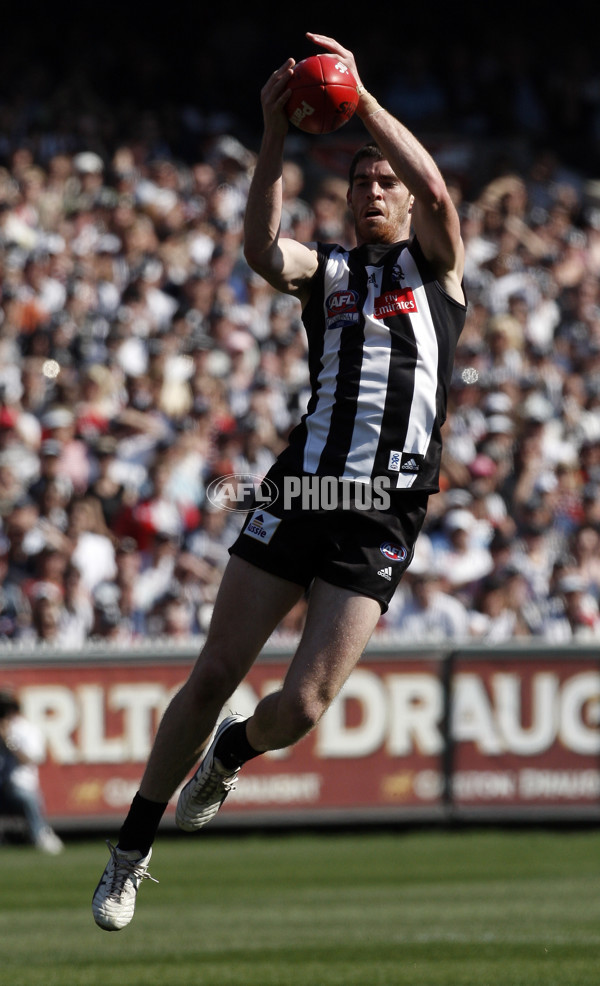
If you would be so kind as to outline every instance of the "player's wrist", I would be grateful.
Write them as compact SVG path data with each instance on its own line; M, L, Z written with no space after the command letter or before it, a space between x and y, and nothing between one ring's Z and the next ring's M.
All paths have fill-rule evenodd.
M360 83L356 90L359 96L359 100L356 112L359 117L364 120L369 117L385 109L380 105L375 97Z

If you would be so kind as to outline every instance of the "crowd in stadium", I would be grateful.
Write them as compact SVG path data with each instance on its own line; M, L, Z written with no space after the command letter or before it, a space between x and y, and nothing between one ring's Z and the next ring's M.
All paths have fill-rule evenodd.
M25 98L2 109L0 194L0 640L79 648L89 638L127 643L161 635L180 639L205 631L224 565L244 515L212 507L205 494L211 479L231 473L264 474L304 411L309 388L305 340L296 301L274 293L242 260L242 218L256 150L229 129L204 128L199 115L182 113L186 138L174 148L157 115L138 118L133 135L106 132L102 113L71 118L54 106L51 127ZM465 639L499 642L529 636L551 642L600 639L600 193L584 169L545 142L544 104L531 86L516 84L510 130L517 150L468 164L464 147L490 146L489 119L464 106L461 146L439 139L437 149L459 208L466 251L467 324L459 345L447 419L441 493L433 496L414 562L377 632L418 643ZM305 241L319 239L353 245L345 201L347 145L363 139L352 126L335 141L307 144L292 136L285 174L285 233ZM582 64L565 64L563 73L572 72L571 103L564 106L564 137L571 121L574 147L588 132L598 158L600 81L594 90ZM442 94L424 65L420 93L414 92L418 61L414 61L410 92L397 76L382 94L392 112L430 114L429 135L438 133ZM301 630L305 604L298 605L277 632L281 640ZM454 98L467 99L469 91L456 64ZM508 67L519 80L517 53Z

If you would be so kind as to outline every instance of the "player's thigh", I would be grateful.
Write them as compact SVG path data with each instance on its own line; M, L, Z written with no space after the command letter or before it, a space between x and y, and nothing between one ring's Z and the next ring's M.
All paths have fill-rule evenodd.
M381 607L377 600L316 578L312 588L303 634L285 679L284 691L289 697L307 695L318 703L327 706L335 697L360 658L381 615Z
M234 555L230 558L219 588L203 653L205 659L215 657L220 661L239 663L243 674L255 659L271 634L284 617L303 595L304 590L302 586L273 575Z

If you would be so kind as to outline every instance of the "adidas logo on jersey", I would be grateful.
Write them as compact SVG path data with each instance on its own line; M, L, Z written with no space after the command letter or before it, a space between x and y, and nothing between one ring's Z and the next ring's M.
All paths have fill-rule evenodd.
M396 472L413 473L418 473L421 467L423 460L423 455L416 453L403 453L392 449L389 454L388 465L388 470Z
M392 567L387 567L378 571L377 574L382 577L390 581L392 576Z

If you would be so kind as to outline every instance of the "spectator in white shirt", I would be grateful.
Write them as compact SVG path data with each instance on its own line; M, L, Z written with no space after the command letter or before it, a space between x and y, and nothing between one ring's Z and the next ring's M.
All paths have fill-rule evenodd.
M43 760L45 751L43 738L39 729L21 714L20 702L11 690L1 689L0 694L0 798L5 808L15 810L25 817L30 840L41 851L54 855L63 851L63 843L51 828L46 818L39 778L38 764Z

